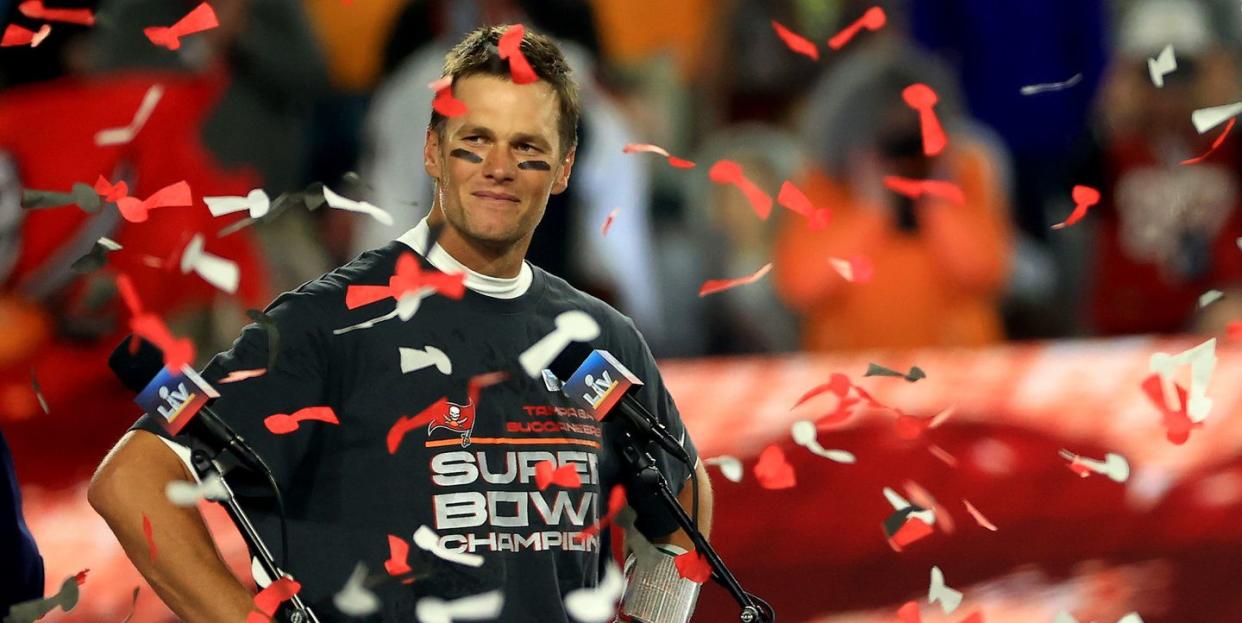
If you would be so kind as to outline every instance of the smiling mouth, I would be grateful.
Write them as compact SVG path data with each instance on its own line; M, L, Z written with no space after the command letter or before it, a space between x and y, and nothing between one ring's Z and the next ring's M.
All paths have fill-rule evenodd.
M518 203L519 199L514 196L500 193L476 192L471 195L481 199L495 201L504 201L514 203Z

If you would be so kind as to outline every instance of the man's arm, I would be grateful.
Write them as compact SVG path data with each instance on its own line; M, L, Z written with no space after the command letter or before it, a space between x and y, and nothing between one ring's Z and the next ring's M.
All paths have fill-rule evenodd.
M127 433L106 457L94 475L88 490L88 502L106 521L134 565L161 598L178 617L187 622L243 622L253 608L252 595L228 569L219 553L197 508L179 508L167 500L164 491L168 481L194 479L189 470L163 441L150 432L138 430ZM142 527L143 513L150 519L158 552L153 563Z
M698 477L699 503L698 527L705 537L709 537L712 524L713 493L708 473L703 463L699 461L695 469ZM694 544L684 530L679 529L668 536L653 540L653 543L674 545L688 551L695 550ZM689 481L682 489L678 497L680 503L687 513L693 514L692 503L693 481Z

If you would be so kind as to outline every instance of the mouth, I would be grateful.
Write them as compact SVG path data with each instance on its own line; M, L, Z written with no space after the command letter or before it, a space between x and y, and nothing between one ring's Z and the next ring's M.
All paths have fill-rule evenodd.
M507 202L513 203L515 204L520 202L520 199L516 196L510 194L504 193L485 191L477 191L471 194L478 198L490 201Z

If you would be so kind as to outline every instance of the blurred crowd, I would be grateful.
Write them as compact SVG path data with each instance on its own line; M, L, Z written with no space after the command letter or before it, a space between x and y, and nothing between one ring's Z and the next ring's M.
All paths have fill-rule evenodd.
M227 345L245 321L244 311L406 231L430 207L431 183L420 162L435 80L446 48L479 23L521 23L558 39L572 60L584 102L578 157L568 193L553 197L528 258L630 314L662 358L839 349L978 346L1005 340L1186 332L1217 334L1242 314L1241 139L1230 137L1200 163L1181 163L1208 151L1223 129L1197 133L1191 111L1238 101L1242 14L1233 0L1042 0L1038 3L967 0L212 0L220 26L185 38L175 52L152 45L141 29L175 22L196 6L196 0L46 1L46 7L91 7L98 17L91 27L57 22L41 45L0 48L0 404L9 421L28 419L41 407L29 387L69 404L107 382L99 362L127 327L113 276L130 274L146 308L198 343L200 361ZM183 179L194 189L195 207L161 211L144 223L125 223L112 211L22 208L22 189L67 191L102 176L142 198ZM203 206L202 196L298 193L315 182L390 211L393 226L348 211L293 209L231 232ZM740 163L748 179L773 198L786 180L831 216L823 228L780 206L762 220L738 189L708 181L708 168L722 158ZM207 233L207 251L238 263L242 277L236 294L226 294L171 266L195 232ZM924 155L919 117L902 94L913 83L930 85L949 143L939 156ZM122 145L99 146L94 133L126 123L155 83L163 94L139 134ZM885 177L951 181L962 193L957 200L892 192ZM882 29L861 32L839 51L822 44L876 5L886 12ZM703 281L748 276L771 262L771 274L751 285L701 297ZM1071 188L1095 187L1102 198L1080 222L1054 230L1075 209ZM123 245L100 270L83 270L78 261L104 235ZM819 60L793 53L776 35L773 20L817 43ZM627 143L654 143L698 166L678 169L652 154L622 152ZM1178 66L1157 86L1149 74L1149 61L1171 44ZM7 22L38 29L13 0L0 0ZM866 262L869 281L842 277L840 260ZM1212 289L1225 296L1202 310L1199 297Z

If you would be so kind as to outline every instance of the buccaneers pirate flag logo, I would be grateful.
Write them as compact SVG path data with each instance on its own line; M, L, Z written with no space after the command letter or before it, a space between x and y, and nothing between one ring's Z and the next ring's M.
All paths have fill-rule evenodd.
M428 435L440 428L444 428L461 435L461 444L464 448L470 444L470 439L475 421L475 406L471 403L461 405L446 401L444 410L436 414L429 424Z

